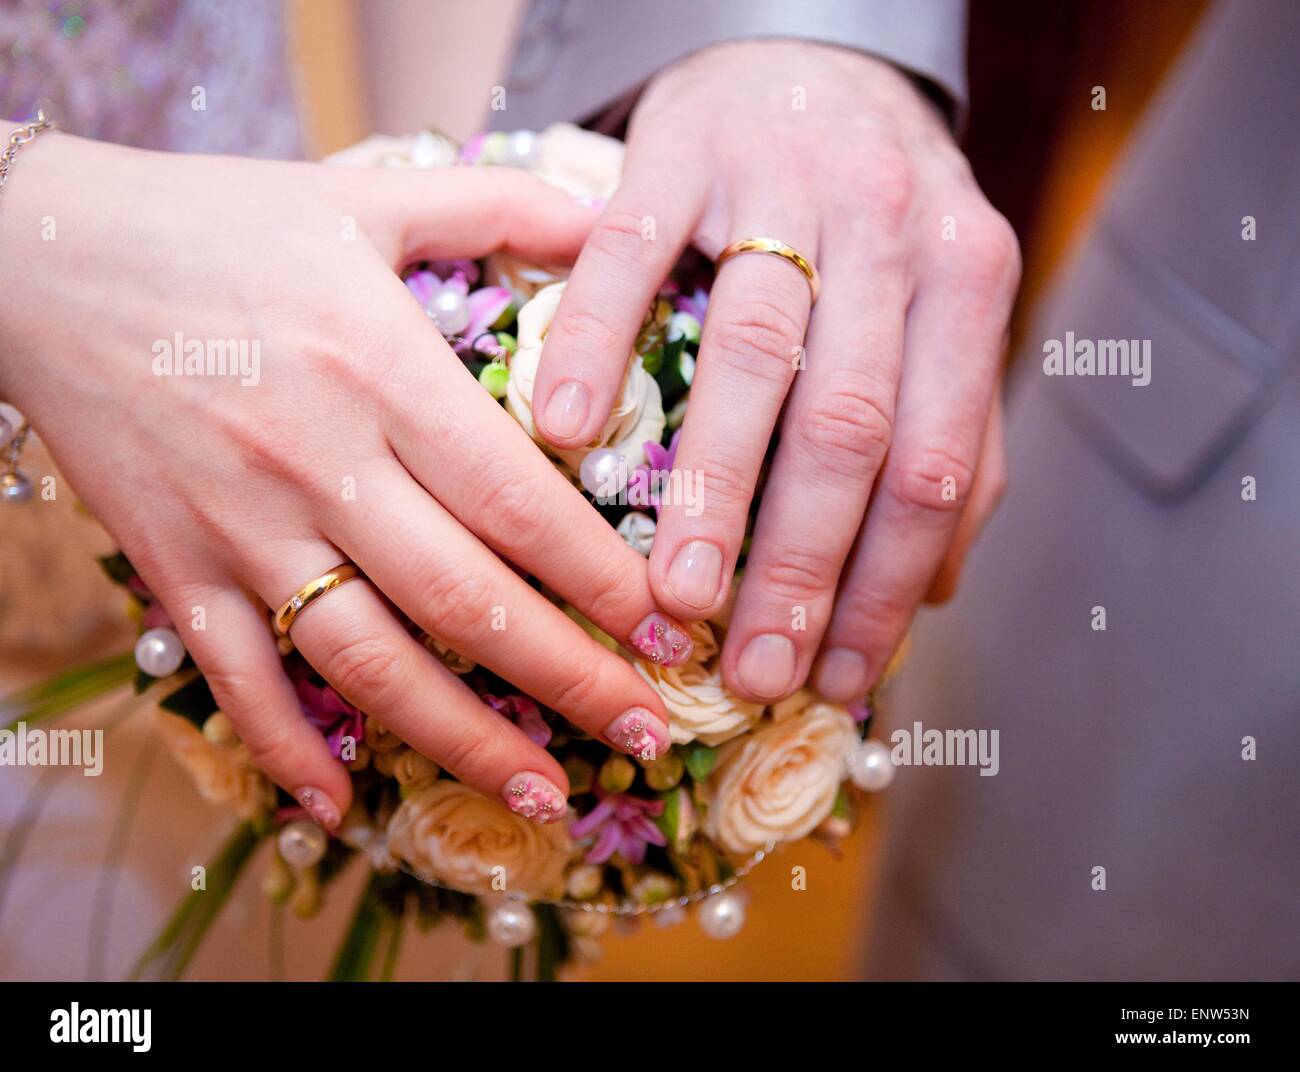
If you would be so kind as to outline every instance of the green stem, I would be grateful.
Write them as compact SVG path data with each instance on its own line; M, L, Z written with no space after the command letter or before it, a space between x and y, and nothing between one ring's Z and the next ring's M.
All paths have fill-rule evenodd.
M330 981L371 981L374 977L375 961L381 947L385 950L380 966L379 979L390 979L400 946L403 913L392 908L392 892L401 877L373 873L359 897L352 919L337 951L328 977Z
M206 889L190 891L162 931L141 956L127 977L131 982L146 978L153 980L176 981L181 977L209 928L215 920L246 864L261 840L261 836L249 822L240 825L206 869Z
M137 673L134 653L127 652L69 670L0 700L0 719L5 721L8 730L15 730L19 722L34 723L58 716L132 681Z

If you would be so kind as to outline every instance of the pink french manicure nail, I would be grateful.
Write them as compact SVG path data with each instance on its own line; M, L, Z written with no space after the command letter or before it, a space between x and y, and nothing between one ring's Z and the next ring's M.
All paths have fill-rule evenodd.
M567 802L563 793L547 778L534 772L520 772L509 779L502 788L501 795L511 811L525 818L540 824L547 824L561 819L567 811Z
M658 611L648 616L632 633L629 639L632 648L650 661L668 667L680 666L688 660L693 649L693 644L689 634L683 626Z
M341 820L338 808L325 792L315 787L301 787L293 792L295 798L317 824L328 830L333 830L338 826Z
M645 708L633 707L616 718L605 728L604 735L615 746L641 760L649 762L666 755L671 747L671 739L668 728L659 718Z
M556 437L569 438L579 433L586 422L591 404L591 396L585 385L577 380L566 380L555 388L545 408L545 430Z

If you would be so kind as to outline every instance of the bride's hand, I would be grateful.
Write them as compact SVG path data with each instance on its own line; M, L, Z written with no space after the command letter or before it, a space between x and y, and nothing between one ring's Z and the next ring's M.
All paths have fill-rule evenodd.
M625 660L605 649L501 560L540 578L611 635L642 650L678 636L651 601L644 565L462 366L394 271L417 259L480 256L500 246L545 264L573 260L594 214L524 173L510 169L364 170L143 152L47 134L24 149L0 200L0 394L25 412L86 504L102 520L165 607L256 762L330 827L350 804L350 778L301 711L267 626L265 610L346 558L368 578L343 585L304 610L291 630L296 647L347 699L468 784L542 818L562 815L568 783L560 766L508 719L490 710L403 626L386 601L455 651L485 665L589 732L637 753L667 748L666 716L656 695ZM256 342L261 364L255 375L159 375L154 355L179 339Z

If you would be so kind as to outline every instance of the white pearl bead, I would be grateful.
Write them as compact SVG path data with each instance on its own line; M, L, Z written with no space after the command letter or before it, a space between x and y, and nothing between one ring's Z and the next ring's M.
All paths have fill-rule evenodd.
M493 942L508 948L516 948L530 942L536 933L536 920L533 911L525 904L515 901L501 901L488 910L486 922L487 933Z
M532 168L540 159L540 144L536 134L528 130L519 130L510 134L507 139L503 163L507 165L524 168Z
M701 928L707 936L717 939L728 939L736 936L744 925L746 913L744 902L737 894L729 891L714 895L703 901L698 910L699 923Z
M656 530L656 521L648 515L637 511L630 511L620 521L617 527L617 532L631 548L646 557L650 555Z
M13 472L6 472L0 476L0 499L7 503L22 503L31 499L33 492L33 487L30 480L23 473Z
M859 743L850 753L846 760L850 778L855 786L865 791L879 791L884 789L892 782L895 772L888 747L878 740L869 739Z
M454 288L444 286L433 296L427 308L428 314L442 334L447 337L458 335L467 328L471 317L467 297Z
M303 820L296 820L285 825L278 836L278 848L281 857L291 866L300 869L313 866L324 857L328 843L328 838L324 831L314 823Z
M183 643L175 631L169 628L160 627L146 630L137 640L134 651L136 662L140 670L151 677L160 678L169 676L177 671L184 660L186 652Z
M653 914L653 918L656 925L661 928L667 928L678 925L686 919L686 910L677 905L670 905Z
M609 448L599 448L587 454L582 461L579 474L582 485L591 494L599 499L609 501L615 500L626 485L629 476L625 459L619 452Z

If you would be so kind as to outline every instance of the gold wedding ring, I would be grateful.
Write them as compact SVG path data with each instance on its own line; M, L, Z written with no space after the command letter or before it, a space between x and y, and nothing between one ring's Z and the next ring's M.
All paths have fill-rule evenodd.
M725 247L717 257L715 263L715 272L719 270L727 260L739 254L755 252L768 254L780 257L795 265L807 279L811 294L811 300L814 304L819 296L820 282L818 272L811 262L791 246L776 239L765 237L755 237L738 240Z
M361 576L359 569L350 562L344 562L334 567L298 590L279 608L274 617L274 628L279 635L287 635L297 616L310 604L328 592L349 580Z

